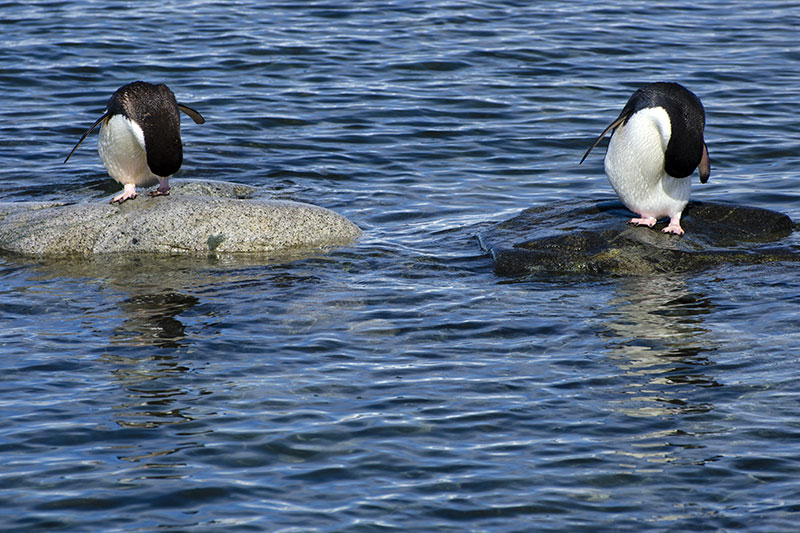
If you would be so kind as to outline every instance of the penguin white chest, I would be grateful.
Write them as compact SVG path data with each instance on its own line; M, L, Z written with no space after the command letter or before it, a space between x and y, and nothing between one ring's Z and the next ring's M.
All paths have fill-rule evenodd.
M160 179L151 172L147 164L144 133L139 125L123 115L115 114L102 124L100 134L98 138L98 153L109 174L113 178L120 183L146 187L158 183Z
M688 202L690 193L690 182L688 178L676 179L666 174L664 169L665 153L672 132L669 116L662 107L650 107L638 111L629 117L626 123L617 127L610 140L605 160L605 171L613 188L626 208L643 217L656 219L667 216L672 217L680 214Z

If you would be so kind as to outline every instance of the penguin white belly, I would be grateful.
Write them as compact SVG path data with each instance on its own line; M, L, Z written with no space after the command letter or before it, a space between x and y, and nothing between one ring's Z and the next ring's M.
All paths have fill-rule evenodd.
M671 134L670 118L662 107L643 109L633 114L624 125L617 127L610 140L605 160L605 171L613 188L622 202L628 209L644 218L656 219L668 216L672 218L680 215L689 200L691 183L689 178L677 179L667 175L664 169L665 153Z
M138 125L123 115L114 115L102 124L98 142L98 150L100 158L112 178L124 185L129 184L145 187L159 183L159 177L152 173L147 165L147 161L143 131Z

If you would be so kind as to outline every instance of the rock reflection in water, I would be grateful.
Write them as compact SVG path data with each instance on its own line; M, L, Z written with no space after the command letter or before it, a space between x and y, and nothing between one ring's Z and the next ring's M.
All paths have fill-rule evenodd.
M628 386L633 390L620 408L627 414L633 416L648 416L705 411L713 408L709 403L692 400L695 388L720 386L708 372L713 363L707 355L715 350L714 343L709 340L710 332L703 324L703 316L713 312L713 305L707 296L690 293L683 281L662 276L629 278L620 280L616 296L611 300L612 311L607 314L607 326L610 337L607 343L612 358L626 376L633 378Z
M707 444L720 430L712 414L715 408L710 399L717 396L709 391L722 386L713 375L714 362L711 356L717 349L711 329L704 324L704 317L714 312L714 304L707 295L691 292L681 278L655 276L619 279L616 292L610 303L610 310L604 315L609 357L621 372L620 387L609 402L609 409L623 416L618 431L611 429L625 443L614 452L622 470L641 469L643 460L653 471L662 472L660 465L671 463L699 465L715 461L719 458L707 452ZM631 427L637 427L638 431L631 433Z
M186 379L191 370L178 356L153 355L143 358L129 357L110 354L103 355L102 360L107 363L114 381L124 393L126 400L112 407L115 422L124 436L112 445L118 459L132 465L128 468L120 468L118 481L128 483L143 479L165 478L174 479L188 476L187 466L179 457L182 450L202 447L196 435L186 426L199 417L188 408L195 399L211 393ZM176 426L174 431L163 431L166 426ZM173 435L168 444L162 438L166 435Z
M166 292L162 293L144 294L135 295L123 301L120 307L126 319L117 329L116 334L111 339L113 343L121 342L141 345L147 344L165 348L174 348L182 346L180 340L185 337L185 325L176 317L195 306L199 302L196 297L176 292Z
M198 354L193 328L202 329L225 319L207 295L216 286L227 286L259 278L270 272L267 265L273 262L287 262L303 256L288 255L269 259L258 256L208 258L139 256L127 257L110 255L89 260L85 258L37 259L7 257L5 261L34 267L36 282L48 287L58 287L77 282L90 287L91 301L65 302L64 306L74 314L76 323L93 325L96 334L107 336L98 359L107 375L94 377L98 387L108 388L102 394L114 428L104 445L99 440L95 447L99 451L104 446L127 466L120 466L112 476L120 483L134 483L142 479L175 479L190 475L193 470L185 464L182 450L203 447L201 434L211 431L202 423L210 414L204 406L205 398L213 396L217 382L197 370L205 362Z

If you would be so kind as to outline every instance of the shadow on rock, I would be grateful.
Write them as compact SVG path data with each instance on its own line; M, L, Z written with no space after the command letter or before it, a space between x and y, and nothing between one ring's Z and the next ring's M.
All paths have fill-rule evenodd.
M495 225L479 236L481 245L492 254L495 262L495 272L500 275L516 275L534 272L642 275L660 272L690 272L724 264L753 264L782 261L799 261L800 257L796 244L788 242L793 230L793 223L787 215L765 209L708 202L691 202L684 211L682 225L686 232L682 237L662 233L663 221L652 228L631 226L625 223L631 214L617 201L565 201L525 210L520 215Z

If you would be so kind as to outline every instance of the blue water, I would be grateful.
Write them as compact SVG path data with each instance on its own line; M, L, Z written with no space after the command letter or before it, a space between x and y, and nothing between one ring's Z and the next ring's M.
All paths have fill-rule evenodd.
M678 80L699 95L706 108L711 181L693 185L693 198L773 208L799 220L800 4L789 2L452 2L441 0L270 2L42 1L0 3L0 193L3 201L106 201L118 188L99 163L93 134L65 166L62 161L117 87L137 79L165 82L208 120L202 127L184 119L185 160L178 177L226 180L254 185L277 197L314 203L343 213L366 231L354 245L301 258L112 258L58 260L0 257L0 529L18 531L794 531L800 518L800 287L794 265L723 267L697 274L633 278L499 278L475 237L483 228L529 207L567 198L612 198L602 167L602 147L579 167L578 159L638 86L655 80Z

